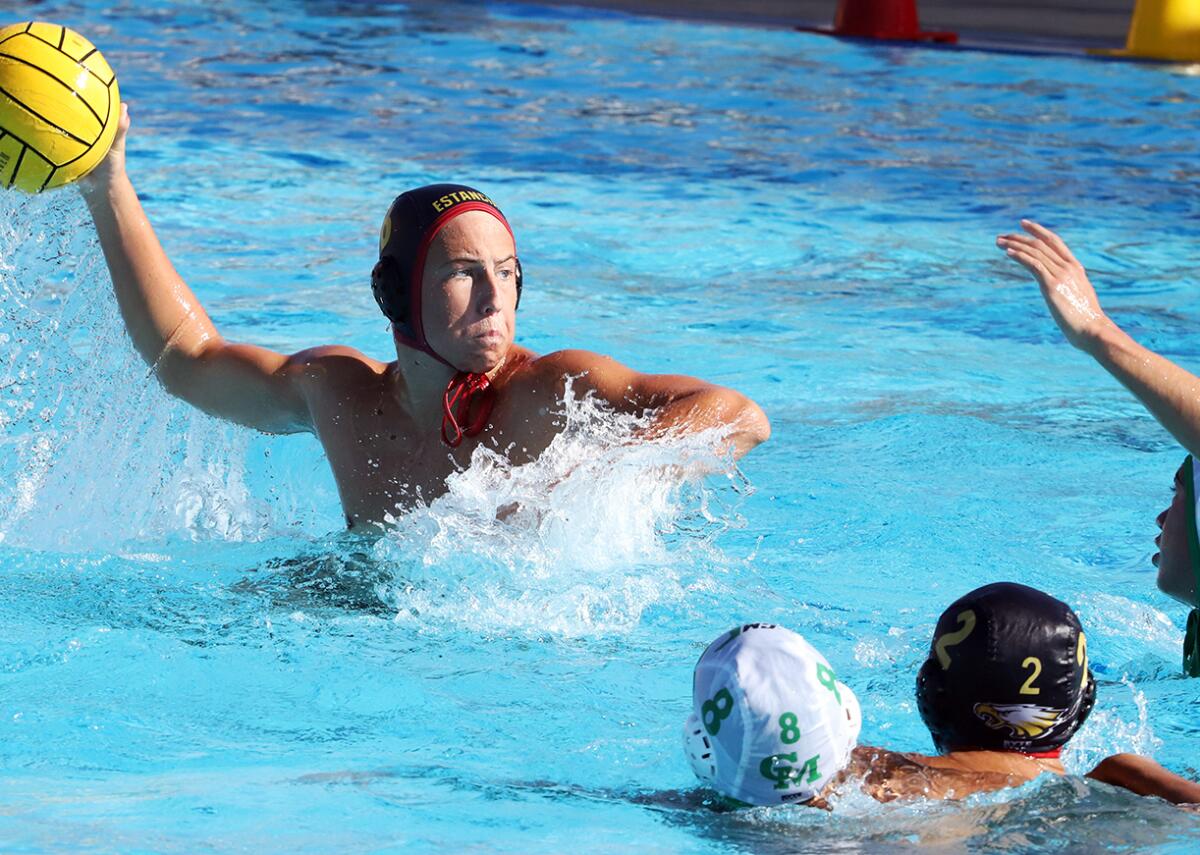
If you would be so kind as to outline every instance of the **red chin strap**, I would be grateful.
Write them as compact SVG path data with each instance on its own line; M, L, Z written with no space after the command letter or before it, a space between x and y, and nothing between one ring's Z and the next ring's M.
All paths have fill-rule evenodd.
M1053 750L1042 752L1027 753L1026 756L1037 759L1060 759L1062 748L1058 748Z
M495 402L495 392L486 375L459 371L447 385L443 400L443 418L441 428L441 436L444 443L452 448L457 448L465 437L472 437L481 433L486 426ZM477 397L479 402L473 417L470 412Z

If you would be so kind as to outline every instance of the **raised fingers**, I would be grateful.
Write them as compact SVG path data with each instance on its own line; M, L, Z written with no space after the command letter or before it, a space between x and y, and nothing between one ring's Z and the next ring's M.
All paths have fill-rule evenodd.
M1061 258L1068 263L1079 264L1067 246L1056 233L1034 221L1023 219L1021 223L1022 228L1043 241Z
M1027 247L1013 247L1007 249L1006 254L1024 267L1038 279L1040 283L1047 284L1053 277L1052 271L1047 266L1044 256L1040 253L1031 252Z
M1039 239L1023 234L1012 233L1001 235L996 238L997 245L1003 248L1012 245L1031 245L1037 242Z
M1011 257L1019 261L1023 258L1035 259L1039 262L1040 268L1047 276L1059 274L1064 266L1064 261L1041 240L1022 236L1016 236L1012 239L997 243Z

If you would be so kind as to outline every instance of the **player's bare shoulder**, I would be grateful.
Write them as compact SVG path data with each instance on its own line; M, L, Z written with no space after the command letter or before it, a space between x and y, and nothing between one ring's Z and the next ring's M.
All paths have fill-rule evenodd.
M537 357L535 368L540 372L558 375L588 373L586 372L611 370L621 365L616 360L608 356L594 352L580 349L564 349Z
M351 347L340 345L325 345L302 350L288 357L284 370L300 382L323 383L342 383L368 380L382 375L387 371L389 364L372 358Z
M370 357L351 347L339 345L326 345L307 349L289 356L283 369L299 387L315 411L336 402L345 402L361 395L378 395L387 378L390 364Z
M544 355L539 355L525 348L513 345L503 367L493 381L508 406L520 409L532 409L536 412L556 408L563 400L570 379L586 374L591 366L587 357L597 357L585 351L558 351Z
M523 348L513 348L523 351L522 360L514 371L513 378L523 384L543 390L557 399L561 400L569 383L585 378L585 386L589 388L595 385L596 381L617 371L626 370L616 360L598 353L577 349L566 349L539 356Z

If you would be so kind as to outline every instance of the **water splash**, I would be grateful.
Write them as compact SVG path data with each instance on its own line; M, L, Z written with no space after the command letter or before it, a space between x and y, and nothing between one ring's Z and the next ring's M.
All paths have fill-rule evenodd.
M77 193L68 190L31 197L13 193L0 194L0 441L4 451L0 469L0 541L43 549L92 549L167 534L194 539L240 540L264 537L272 526L268 507L251 499L246 484L245 452L252 434L197 413L166 395L132 347L119 314L104 261L86 209Z
M392 532L375 547L376 558L396 568L398 583L379 592L396 610L396 621L422 623L433 617L478 630L584 635L629 631L651 607L676 605L694 593L708 597L714 590L714 578L696 568L724 566L727 560L712 543L722 532L743 523L737 509L749 486L731 461L717 452L722 434L716 430L635 442L635 435L649 420L613 412L591 395L577 396L568 384L562 407L566 427L536 461L518 466L482 446L475 451L470 466L450 478L445 496L392 520ZM700 480L699 472L722 472L724 477Z
M1151 723L1146 695L1124 674L1120 681L1130 694L1137 713L1135 720L1127 720L1113 705L1111 699L1105 701L1104 708L1097 708L1063 751L1063 762L1068 772L1082 775L1094 768L1101 760L1115 753L1134 753L1153 757L1164 743L1156 736ZM1106 687L1110 693L1113 687Z

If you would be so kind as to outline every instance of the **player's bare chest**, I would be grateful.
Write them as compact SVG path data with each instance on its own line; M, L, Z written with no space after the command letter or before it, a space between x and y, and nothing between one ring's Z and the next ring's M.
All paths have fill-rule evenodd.
M443 442L441 409L414 417L392 395L367 393L329 403L318 422L318 432L344 500L357 506L381 503L389 508L435 498L445 492L447 476L470 467L476 448L483 446L517 466L539 457L561 427L555 411L540 401L529 400L527 395L505 393L509 390L498 390L482 429L477 435L464 437L456 448Z

